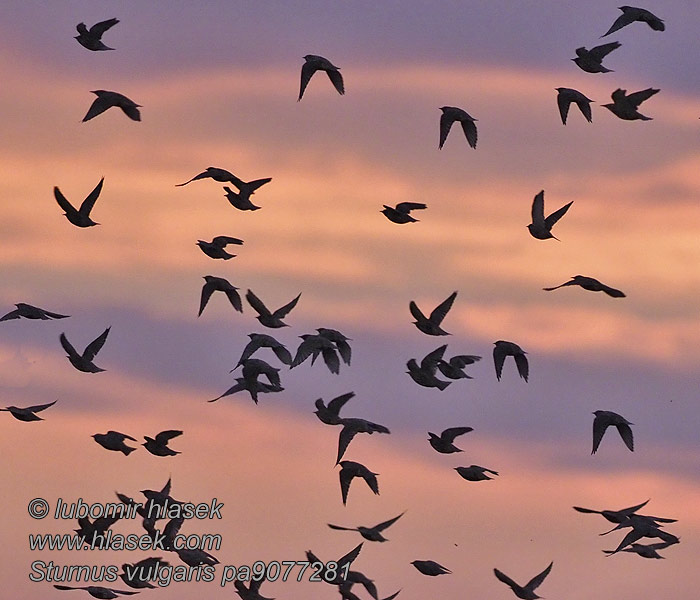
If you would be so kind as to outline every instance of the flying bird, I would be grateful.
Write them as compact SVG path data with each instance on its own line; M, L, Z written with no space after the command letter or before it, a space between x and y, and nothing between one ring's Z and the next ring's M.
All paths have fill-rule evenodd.
M74 38L85 48L92 51L98 51L115 50L105 45L101 40L102 35L109 29L120 22L115 17L104 21L98 22L88 29L83 21L76 26L79 35Z
M122 572L119 576L124 582L128 586L135 589L153 589L157 587L150 582L149 579L155 580L160 569L164 567L169 567L170 565L167 561L163 561L161 557L150 557L133 564L129 563L122 564Z
M409 308L412 315L416 320L414 323L419 330L424 333L435 336L450 335L449 333L441 329L440 325L452 306L457 294L456 290L431 312L430 316L426 318L413 300L409 304Z
M665 31L665 26L662 20L649 11L644 9L628 6L622 6L618 8L623 12L615 21L608 31L601 37L605 37L610 34L621 29L626 26L636 21L645 22L652 29L656 31Z
M494 569L495 576L501 581L509 586L518 598L525 600L535 600L541 597L534 592L534 590L539 587L550 572L553 565L552 561L549 566L543 571L531 579L525 586L521 586L514 581L509 577L497 569Z
M442 149L451 128L455 121L459 121L461 125L467 140L470 147L475 149L477 142L477 129L475 123L477 120L461 109L456 107L445 106L440 108L442 112L440 120L440 132L439 149Z
M350 392L336 397L329 401L327 406L321 398L320 398L315 401L316 410L314 412L317 416L324 424L333 425L339 425L343 423L343 421L340 417L339 413L345 403L355 396L355 392Z
M544 212L544 189L534 197L531 210L532 222L527 227L531 235L537 239L543 240L552 238L558 240L551 232L554 225L565 215L569 208L574 203L572 201L550 214L545 219Z
M70 316L48 311L25 303L17 303L15 310L11 311L0 318L0 321L13 320L23 318L37 320L46 320L67 318Z
M112 107L119 107L131 120L138 121L142 120L138 108L142 107L125 96L117 92L102 90L95 90L90 92L96 94L97 98L93 102L82 121L85 122L99 115Z
M449 453L462 452L462 450L454 445L455 438L459 436L473 431L473 427L453 427L444 430L439 436L431 432L427 432L429 436L428 440L430 444L437 452L447 454Z
M341 418L340 423L343 427L339 435L338 451L337 456L336 465L339 464L349 444L357 433L363 433L372 434L376 432L381 433L390 434L388 427L359 418Z
M500 340L495 343L493 354L495 368L498 380L500 381L504 363L507 356L513 356L515 361L519 376L527 382L529 374L529 366L526 354L516 343Z
M245 347L236 367L242 364L255 353L258 349L266 347L271 349L279 360L286 365L291 365L292 361L292 357L288 349L280 342L271 336L264 334L252 333L247 335L251 340Z
M623 292L614 288L610 287L591 277L576 275L569 281L557 286L545 288L542 289L545 291L552 291L567 286L577 285L588 291L600 292L601 291L614 298L621 298L626 296Z
M499 472L476 465L471 465L468 467L458 467L454 468L461 477L468 481L476 482L477 481L491 480L494 478L488 476L487 473L498 476Z
M296 354L289 368L293 368L301 364L311 357L313 365L317 357L321 355L329 371L334 374L339 374L340 366L340 358L337 345L333 341L322 335L306 334L299 337L303 340L297 349Z
M455 380L467 378L468 380L473 378L464 371L465 367L481 360L481 356L471 355L455 355L447 361L443 360L439 360L437 364L438 370L446 377Z
M602 104L614 114L621 119L626 120L640 120L647 121L653 119L638 112L637 110L641 103L660 91L659 89L648 88L644 90L629 94L623 89L618 88L611 95L614 103Z
M207 402L214 402L224 397L243 391L248 391L251 397L256 404L258 403L258 393L270 393L283 391L285 389L279 385L274 385L259 381L252 381L244 377L236 378L236 383L221 395Z
M235 310L242 313L243 311L241 296L237 292L238 288L229 283L226 279L210 275L202 277L206 280L202 289L198 317L201 315L211 296L216 291L220 291L226 294L229 301Z
M103 186L104 178L103 176L97 185L84 200L77 211L70 202L65 197L57 186L54 187L54 195L57 202L64 211L66 217L71 224L84 228L100 224L95 222L90 217L90 213L101 192Z
M421 573L428 576L436 576L444 574L451 574L452 571L432 560L415 560L410 563Z
M264 178L247 182L240 179L232 173L224 169L213 167L207 167L205 171L195 176L189 180L180 184L176 184L176 187L184 186L194 181L209 178L221 183L231 183L238 188L245 197L249 197L261 186L271 181L271 178Z
M65 333L61 333L60 338L61 345L67 353L67 356L71 364L79 371L90 373L96 373L106 371L95 365L93 361L95 357L104 345L111 327L108 327L104 332L89 344L84 350L82 355L78 354L66 337Z
M323 57L315 55L307 55L303 57L305 62L301 70L301 80L298 101L300 101L309 82L314 73L319 70L325 71L337 91L342 96L345 92L343 79L338 67L334 66L329 60Z
M44 420L43 418L36 415L35 413L42 411L50 407L56 403L56 400L51 403L20 408L15 406L10 406L0 409L0 411L8 411L16 419L24 422L28 422Z
M192 549L186 548L175 549L175 551L181 560L190 567L197 567L203 565L213 566L219 563L218 559L211 554L199 548Z
M638 510L644 507L649 501L648 500L640 504L630 507L618 510L604 510L600 511L581 507L574 506L573 509L579 512L589 514L593 513L602 515L607 520L613 523L622 523Z
M407 202L402 202L393 207L384 204L382 212L392 223L403 224L413 222L417 222L419 221L409 214L413 210L427 209L427 205L423 203Z
M595 416L593 424L593 443L592 454L596 453L603 436L606 430L609 426L615 426L623 441L630 451L634 451L633 436L632 429L628 426L633 424L617 413L610 411L597 410L593 413Z
M312 564L320 565L319 571L316 574L324 581L334 585L338 585L344 582L344 577L349 568L349 566L358 556L363 546L363 542L337 560L332 562L336 564L336 569L329 569L326 565L331 564L322 561L308 549L306 552L307 561Z
M142 444L150 453L156 456L173 456L180 453L168 447L168 441L183 434L183 431L177 430L166 430L157 434L155 438L144 436L146 442Z
M361 536L369 541L382 542L389 541L380 533L396 522L404 513L402 513L395 517L371 527L359 526L355 528L351 528L330 524L327 525L332 529L346 531L355 531L359 532Z
M118 595L132 595L140 592L128 591L124 591L98 586L85 586L79 587L54 584L54 588L58 590L85 590L93 597L99 600L111 600L118 597Z
M352 351L348 342L352 340L337 330L328 328L322 328L317 328L318 335L329 340L334 344L337 351L344 363L349 366L351 363Z
M588 122L592 123L592 114L590 104L592 101L580 92L574 89L562 87L555 88L558 93L557 98L557 102L561 118L563 124L566 125L567 117L571 103L575 103L578 107Z
M451 384L451 381L446 381L439 379L436 375L437 369L448 345L444 345L431 352L422 359L420 365L417 363L416 359L410 359L407 363L408 373L413 380L418 384L424 387L437 388L442 391Z
M277 328L289 326L281 320L286 316L296 305L301 295L301 293L288 303L272 312L268 309L260 299L249 289L246 294L246 298L251 306L258 314L257 319L264 326L270 328Z
M230 204L235 208L242 211L253 211L258 210L262 207L253 204L250 199L250 195L244 195L234 191L230 188L224 185L224 189L226 193L226 197Z
M669 540L658 543L645 545L643 544L633 543L628 547L623 548L618 551L621 551L635 553L645 558L654 559L664 559L665 557L659 554L658 550L664 549L674 544L679 543L679 541L673 540ZM616 551L603 550L604 554L611 555L617 553Z
M378 483L377 478L378 473L373 473L366 467L359 463L351 461L340 461L341 468L339 475L343 504L346 505L349 488L352 481L355 477L362 477L375 495L379 495Z
M622 45L618 42L609 43L594 47L588 50L584 47L576 48L577 57L572 59L583 71L590 73L605 73L613 71L602 65L602 60L611 52Z
M228 236L216 236L209 242L202 240L198 240L197 244L206 255L214 259L219 259L228 260L236 256L227 252L225 248L228 244L242 245L244 240Z
M127 439L136 442L136 439L128 435L115 431L111 430L104 434L95 434L91 436L99 445L108 450L121 452L126 456L137 449L126 445L125 440Z

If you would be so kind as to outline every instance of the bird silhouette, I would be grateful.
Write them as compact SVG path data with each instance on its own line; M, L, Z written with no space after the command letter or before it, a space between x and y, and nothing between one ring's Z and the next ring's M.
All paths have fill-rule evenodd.
M119 107L131 120L138 121L142 120L138 108L142 107L125 96L116 92L104 90L94 90L90 92L96 94L97 98L93 102L82 121L85 122L90 120L113 107Z
M532 222L527 227L531 235L537 239L543 240L552 238L558 240L551 232L552 227L564 216L573 202L572 201L550 214L545 219L544 212L544 189L534 197L531 210Z
M23 318L35 320L47 320L68 318L70 316L48 311L25 303L17 303L15 310L9 312L0 318L0 321L5 321Z
M327 406L321 398L320 398L315 401L316 411L313 412L324 424L333 425L338 425L343 424L339 414L341 409L349 400L355 396L355 392L349 392L336 397L329 401Z
M111 328L109 326L104 332L89 344L84 350L82 354L78 354L66 337L65 333L61 333L60 338L61 345L67 353L67 356L71 364L79 371L90 373L96 373L106 371L95 365L93 361L98 352L100 351L104 344Z
M98 51L115 50L107 46L100 40L104 33L119 22L115 17L104 21L98 22L88 29L84 23L79 23L76 27L79 35L74 38L85 48L92 51Z
M90 213L102 190L104 180L104 176L97 185L84 200L77 211L70 202L65 197L57 186L54 187L54 195L57 202L64 211L65 215L69 222L76 226L84 228L100 224L93 221L90 217Z
M212 258L219 259L228 260L236 256L227 252L225 248L228 244L242 245L244 240L228 236L216 236L209 242L202 240L198 240L196 244L199 246L203 253Z
M453 380L464 379L471 379L473 378L464 371L465 367L481 360L481 356L471 355L456 355L447 360L447 361L440 359L437 364L438 370L446 377Z
M641 103L660 91L659 89L648 88L644 90L629 94L623 89L618 88L611 95L613 102L602 105L622 120L639 120L648 121L653 119L640 113L637 110Z
M369 541L382 542L388 541L382 534L382 532L396 522L404 513L402 513L395 517L371 527L360 526L353 528L344 527L332 524L327 525L332 529L346 531L355 531L359 532L361 536Z
M516 343L500 340L494 343L493 355L495 368L498 380L500 381L504 363L507 356L513 356L515 361L519 376L527 382L529 374L529 366L526 354Z
M272 312L268 309L260 299L249 289L246 294L246 298L251 306L258 313L257 320L264 326L270 328L276 328L287 327L288 325L282 321L296 305L301 295L301 293L288 303Z
M456 467L455 469L461 477L468 481L476 482L478 481L490 480L494 478L488 476L487 473L498 476L499 472L476 465L471 465L468 467Z
M345 574L349 569L349 565L358 557L363 545L363 541L350 551L335 561L330 561L335 563L336 567L335 569L327 567L331 562L323 562L310 550L306 551L307 561L312 564L318 565L318 570L317 574L321 580L334 585L338 585L344 582L345 578Z
M378 473L371 472L367 467L359 463L352 461L340 461L341 468L339 475L343 505L346 505L349 488L352 481L355 477L363 478L375 495L379 495L378 483L377 478Z
M634 451L633 434L631 428L628 426L633 424L617 413L610 411L597 410L593 413L595 416L593 424L593 448L591 454L595 454L606 430L610 426L615 426L623 441L630 451Z
M419 210L426 209L427 205L423 203L409 202L402 202L393 207L383 204L383 210L379 211L384 214L388 220L398 224L404 224L412 222L418 222L418 220L411 216L410 212L414 210Z
M613 71L602 65L602 60L610 53L622 45L618 42L609 43L594 47L588 50L584 47L576 48L577 57L572 59L582 70L591 73L605 73Z
M621 523L625 521L638 510L644 507L650 500L644 502L634 506L618 510L601 510L603 511L574 506L573 509L579 512L589 514L593 513L602 515L607 520L613 523Z
M626 295L621 291L606 285L594 278L578 275L572 277L570 281L564 283L553 287L543 288L544 291L551 291L568 286L577 285L588 291L600 292L601 291L610 296L616 298L626 297Z
M54 405L58 401L56 400L50 403L25 407L8 406L4 408L0 408L0 411L8 411L16 419L24 422L28 422L44 420L43 418L36 415L35 413L42 411Z
M334 66L329 60L321 56L309 54L303 57L306 62L302 65L301 74L300 90L298 100L299 102L302 98L305 90L312 76L319 70L325 71L333 85L340 95L344 95L345 92L343 79L338 67Z
M414 324L421 332L435 336L450 335L449 333L441 329L441 323L451 308L458 293L455 291L432 311L429 317L426 318L413 300L409 304L409 308L412 315L416 320Z
M125 444L126 439L136 442L136 439L128 435L115 431L111 430L104 434L96 434L92 435L93 439L104 448L108 450L121 452L127 456L136 449Z
M202 277L206 280L202 289L198 317L201 315L211 296L216 291L220 291L224 293L235 310L242 313L243 312L242 301L240 296L237 291L239 289L223 278L209 275Z
M477 144L477 129L475 123L477 120L469 115L466 111L456 107L445 106L440 108L442 112L440 120L440 132L439 149L442 149L452 126L455 121L460 121L464 133L468 143L471 148L475 149Z
M53 587L58 590L85 590L93 597L99 600L111 600L118 597L118 595L132 595L140 592L118 590L99 586L69 586L54 584Z
M509 586L518 598L525 600L535 600L541 597L533 591L538 587L539 587L550 572L554 563L552 561L549 566L543 571L531 579L525 586L521 586L509 577L497 569L494 568L494 574L498 579Z
M363 433L372 434L376 432L381 433L390 434L388 427L359 418L341 418L340 423L343 427L339 435L338 451L337 455L336 464L339 464L348 446L357 433Z
M656 31L665 31L665 26L662 20L649 11L644 9L628 6L622 6L618 8L623 12L615 21L608 31L600 37L605 37L610 34L621 29L626 26L638 21L647 23L650 28Z
M286 365L291 365L293 359L288 349L280 342L273 337L265 334L252 333L247 336L251 339L244 349L240 359L236 365L238 367L255 353L259 348L270 348L278 359Z
M156 456L173 456L180 453L168 447L168 442L172 439L183 434L183 432L179 430L167 430L159 433L153 438L144 435L146 442L142 444L150 453Z
M415 359L411 359L407 362L408 374L416 383L424 387L437 388L442 391L450 385L452 381L446 381L439 379L436 375L437 369L447 347L447 345L443 345L426 355L421 361L420 366Z
M415 560L410 563L421 573L428 576L436 576L444 574L451 574L452 571L433 560Z
M570 106L572 102L576 104L588 122L592 123L592 114L590 104L592 101L580 92L574 89L562 87L555 88L558 93L557 98L557 103L560 115L563 125L566 125L567 118Z
M428 440L430 444L437 452L447 454L449 453L462 452L462 450L454 445L455 438L459 436L473 431L473 427L453 427L444 430L439 436L431 432L427 432L429 436Z

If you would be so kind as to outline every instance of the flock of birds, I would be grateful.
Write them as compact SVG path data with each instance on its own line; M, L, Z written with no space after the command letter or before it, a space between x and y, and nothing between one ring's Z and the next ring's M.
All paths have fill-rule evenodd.
M342 363L349 366L352 358L351 339L335 329L318 328L315 333L303 334L294 354L270 334L252 333L233 371L242 369L233 386L209 403L239 392L247 392L256 404L259 394L282 392L281 369L253 355L268 348L283 366L292 369L311 359L312 366L319 357L331 373L338 374ZM323 424L340 427L336 458L343 506L347 503L351 481L362 478L373 493L379 495L377 474L358 462L342 459L356 434L390 434L388 427L362 418L341 416L341 410L354 395L351 391L327 402L317 399L315 414ZM614 550L605 550L608 555L629 551L646 558L664 558L658 552L680 540L661 527L676 520L638 514L648 501L622 510L597 510L575 507L581 513L598 513L616 526L601 536L621 529L630 529ZM455 381L473 378L464 370L482 357L463 353L446 358L446 343L419 360L412 357L407 363L408 374L417 385L442 391ZM250 197L272 178L244 181L225 169L210 167L177 187L205 179L231 185L223 188L228 202L239 211L259 210ZM325 581L336 586L343 600L360 600L351 588L360 583L374 600L379 600L375 584L366 575L348 568L360 553L362 543L336 561L338 572L323 571ZM62 332L59 340L72 366L83 373L99 373L105 370L94 363L110 332L109 326L79 353ZM412 300L408 306L417 329L427 336L448 336L442 325L457 296L456 290L427 315ZM56 186L53 195L71 225L83 228L98 225L90 216L104 185L104 176L77 209ZM528 231L537 240L557 239L551 231L570 208L572 201L545 217L543 190L534 197ZM598 410L594 412L592 454L596 453L607 428L614 425L629 451L635 450L630 421L613 411ZM244 296L263 328L276 329L289 326L284 321L300 300L301 294L273 311L249 288ZM620 88L612 93L612 103L602 105L624 120L650 120L638 112L639 105L660 90L650 88L630 94ZM461 108L445 106L440 109L439 148L443 148L453 123L459 120L470 148L477 148L476 120ZM324 71L339 94L346 93L339 67L319 55L305 55L298 98L300 102L315 72ZM110 108L119 106L131 120L140 121L140 106L120 93L95 89L96 98L82 121L89 121ZM120 576L125 585L136 590L154 588L152 574L169 562L153 556L132 565L126 563ZM530 374L527 353L513 341L498 340L493 347L493 360L497 378L500 382L507 357L513 357L519 376L527 383ZM177 553L182 562L191 567L218 564L218 559L202 550L175 549L172 541L185 520L181 517L171 518L163 529L166 550ZM146 503L137 507L146 533L155 537L157 520L149 509L184 504L171 497L171 480L160 491L142 490ZM235 311L243 313L243 301L238 288L222 277L207 275L202 289L198 316L202 315L214 292L222 292ZM611 72L601 61L621 44L613 41L590 49L576 48L575 65L589 73ZM663 21L645 9L623 6L621 14L602 38L635 22L644 22L655 31L664 31ZM102 42L102 35L119 22L115 17L88 28L80 22L76 40L91 52L113 50ZM534 600L540 597L535 592L552 570L553 562L522 586L498 569L494 569L495 577L508 586L519 599ZM562 122L565 126L571 102L576 104L588 122L592 122L590 99L578 90L559 87L557 101ZM454 440L474 430L470 427L455 425L438 434L428 432L431 447L442 455L462 452ZM243 245L243 240L223 235L195 243L211 259L229 260L236 257L225 249L230 245ZM576 275L563 284L542 289L549 291L572 285L620 299L626 294L591 277ZM137 449L126 444L137 438L112 430L91 436L104 449L128 455ZM371 527L327 524L333 530L356 531L368 542L386 542L383 532L402 517L404 513ZM153 438L145 436L143 446L152 454L163 458L180 454L167 445L183 431L166 429ZM20 319L43 320L64 319L68 316L20 302L1 321ZM394 224L417 223L411 212L428 208L423 203L403 202L393 207L385 205L381 213ZM85 590L94 598L109 599L138 592L95 586L56 585L56 590ZM119 518L84 519L79 519L79 536L103 535ZM43 419L37 414L53 406L57 402L25 407L10 406L0 409L27 423ZM487 481L498 475L498 471L476 465L454 467L460 476L470 482ZM433 560L414 560L411 564L424 576L440 576L453 572ZM253 580L247 587L243 581L234 582L241 600L268 600L258 593L262 582ZM117 493L121 502L133 508L138 505L131 497ZM651 544L638 543L644 538L657 538L663 541ZM309 562L322 562L310 551L306 552ZM382 600L392 600L398 592Z

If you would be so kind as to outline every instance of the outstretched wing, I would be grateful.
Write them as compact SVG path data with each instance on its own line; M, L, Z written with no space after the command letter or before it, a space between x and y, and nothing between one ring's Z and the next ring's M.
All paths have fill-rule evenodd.
M534 197L532 205L531 214L533 224L541 224L545 222L544 211L544 190L542 190Z
M568 210L573 203L572 201L555 211L546 217L545 220L547 227L551 229L564 215Z
M433 310L430 315L429 319L434 325L439 325L442 321L451 308L455 299L458 293L455 291L444 301Z
M112 98L104 97L97 97L93 102L85 116L82 120L83 123L97 116L113 106L114 106Z
M636 20L634 16L627 13L622 13L614 22L607 32L601 37L605 37L610 34L630 24Z
M344 95L345 92L343 79L341 74L339 70L332 69L326 71L328 76L335 88L339 94Z
M378 524L374 527L374 529L380 532L387 528L397 521L404 514L403 512L397 516L393 518Z
M442 432L441 436L442 440L448 443L453 443L456 437L467 433L473 431L473 427L468 427L455 427L446 429Z
M54 195L57 202L62 210L67 214L77 214L77 211L61 192L59 188L56 185L54 188Z
M105 331L88 345L85 349L83 353L83 357L85 360L92 361L96 355L103 346L105 342L110 331L111 327L108 327Z
M338 449L336 464L339 464L349 444L358 432L357 430L350 425L345 425L341 431L339 436Z
M35 412L39 412L48 408L53 405L58 401L56 400L52 402L47 404L37 405L26 407L24 410L35 413Z
M168 430L158 433L155 437L156 443L161 444L166 444L169 440L174 438L183 434L183 431L177 430Z
M527 357L523 354L516 354L514 357L519 376L527 382L528 382L529 368Z
M279 308L273 313L273 317L281 319L285 317L296 305L301 295L301 293L287 304Z
M67 339L64 333L61 333L60 338L59 338L62 346L69 356L76 357L80 357L80 356L75 349L70 343Z
M626 96L626 100L630 103L637 109L641 103L648 99L652 96L660 91L659 89L649 88L648 89L632 93Z
M261 316L271 316L271 313L260 299L249 289L246 294L246 298L253 309Z
M115 25L120 22L117 18L113 18L94 24L89 30L90 34L97 36L98 38L102 36L102 34Z
M566 125L567 117L571 101L571 99L564 94L559 92L557 96L557 103L560 114L561 119L563 124Z
M493 356L495 368L498 380L500 381L502 373L502 371L506 356L505 350L499 347L500 346L495 346L493 352Z
M301 74L300 90L298 100L299 102L302 98L305 90L312 76L316 71L317 67L307 61L302 65Z
M97 185L85 199L81 205L79 213L85 216L88 216L101 192L104 180L103 176L100 181Z
M607 427L608 423L601 418L596 416L593 423L593 441L592 454L594 454L597 450Z
M470 146L475 149L477 144L477 130L476 125L474 121L469 119L461 120L461 125L464 132L466 138Z
M355 396L355 392L350 392L334 398L328 402L327 409L333 412L338 416L341 409L346 403L349 400Z
M455 120L453 116L448 115L447 113L443 112L440 119L440 133L439 148L440 150L443 146L449 133L451 127Z
M527 583L525 587L531 590L536 589L544 580L551 571L553 564L553 560L546 569L534 577Z
M494 567L494 574L498 579L512 588L519 587L517 583L509 577Z
M618 42L614 42L605 44L589 49L589 56L596 61L600 61L611 52L622 45Z
M634 451L633 434L631 428L625 423L616 425L618 431L623 441L630 451Z

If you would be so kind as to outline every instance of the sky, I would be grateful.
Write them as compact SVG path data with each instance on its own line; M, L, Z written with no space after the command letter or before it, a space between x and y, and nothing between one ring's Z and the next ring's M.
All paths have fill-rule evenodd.
M691 0L667 0L643 5L666 22L661 33L638 22L600 40L620 12L614 2L516 1L297 3L78 1L48 3L4 1L0 29L0 198L0 315L22 302L71 316L68 320L0 322L0 407L58 402L30 424L0 412L2 534L0 573L7 595L30 600L64 597L48 583L29 581L30 565L37 560L64 565L122 565L154 553L30 551L28 534L73 532L76 520L29 518L29 500L115 502L115 491L140 499L139 489L160 489L171 476L173 498L200 503L223 502L222 519L185 522L183 533L220 533L216 582L178 582L141 593L174 600L230 597L234 587L218 585L224 566L304 559L308 549L325 561L339 558L363 540L357 532L332 531L326 524L370 526L403 513L380 544L366 541L353 567L373 579L382 599L399 589L404 600L440 595L512 598L512 592L492 575L495 567L523 584L554 560L553 570L538 590L545 597L633 599L670 590L678 600L696 598L700 492L697 387L700 370L700 242L700 72L697 67L699 6ZM294 353L300 338L322 326L337 329L352 339L353 361L335 376L319 361L288 370L266 349L255 355L279 367L284 392L262 395L256 406L245 393L207 403L234 384L234 368L252 332L273 334ZM622 535L600 536L609 522L570 508L619 509L649 500L645 513L679 520L665 527L682 541L664 551L665 560L648 560L627 552L606 558ZM382 423L392 434L356 435L344 456L379 473L379 496L355 480L343 507L335 462L338 431L314 417L314 402L355 391L342 414ZM265 330L246 301L240 315L217 293L197 318L204 275L219 276L276 308L302 293L283 330ZM483 356L443 392L418 386L407 376L405 364L447 343L447 353ZM177 187L210 165L228 170L245 180L273 178L251 198L260 211L238 212L225 200L223 185L208 179ZM91 215L101 225L81 230L67 222L53 196L54 185L78 205L104 176L104 187ZM622 121L602 106L617 87L634 92L651 87L661 90L639 108L652 121ZM632 421L636 450L629 452L613 429L590 455L594 410L612 410ZM95 361L105 372L88 375L72 368L58 340L62 331L80 351L109 326L110 335ZM283 600L336 597L335 588L306 580L265 582L260 593ZM305 54L321 54L341 69L347 93L340 97L323 72L315 75L298 103L300 68ZM142 122L131 121L116 107L83 124L82 119L99 89L120 92L141 105ZM455 291L459 293L442 326L451 336L428 337L413 327L409 301L428 312ZM546 214L574 202L553 230L559 240L536 240L527 233L532 200L543 189ZM478 143L472 150L457 123L438 151L441 106L459 106L477 119ZM509 358L498 382L491 353L496 340L514 341L528 353L531 379L524 383ZM93 23L113 17L121 19L102 39L114 52L89 52L73 39L77 22ZM577 47L620 41L604 62L611 73L586 74L571 61ZM566 127L557 113L556 87L576 88L593 100L591 124L572 105ZM475 429L456 441L463 453L440 455L427 444L428 433L457 425ZM244 239L229 262L208 258L195 244L221 234ZM578 274L591 276L627 293L622 300L572 287L544 292ZM90 435L117 430L139 439L129 457L101 448ZM392 224L379 211L402 201L427 203L416 223ZM153 457L139 443L168 428L185 432L170 443L177 457ZM453 469L474 464L499 471L493 481L465 482ZM410 561L433 559L454 573L433 578L419 574ZM115 533L141 533L138 520L115 523Z

